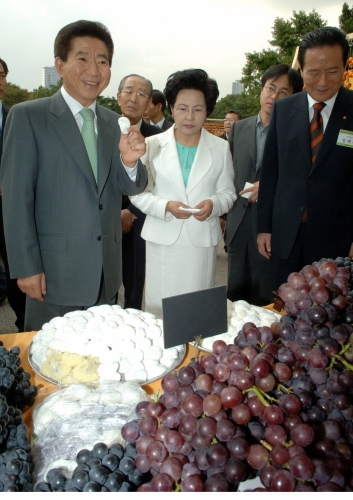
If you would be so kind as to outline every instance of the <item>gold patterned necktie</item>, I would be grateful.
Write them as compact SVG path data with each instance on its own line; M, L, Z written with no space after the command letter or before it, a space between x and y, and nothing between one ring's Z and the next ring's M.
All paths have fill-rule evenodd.
M94 120L94 113L92 109L88 108L84 108L78 113L83 117L84 121L81 132L85 145L86 149L91 165L92 169L96 182L98 178L98 155L97 136L95 131Z

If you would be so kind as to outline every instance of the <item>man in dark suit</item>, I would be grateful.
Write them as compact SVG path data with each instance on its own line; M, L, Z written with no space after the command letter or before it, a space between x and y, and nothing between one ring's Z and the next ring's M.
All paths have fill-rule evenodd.
M113 304L121 282L121 235L120 206L122 194L138 194L144 190L147 180L147 171L139 160L147 149L138 127L130 127L128 135L120 134L117 114L106 108L97 105L96 98L109 85L113 52L113 43L110 33L104 25L89 21L77 21L66 26L59 31L54 44L55 66L63 82L62 88L52 97L30 101L14 106L9 114L5 131L1 175L3 194L4 223L11 275L27 295L25 325L26 330L37 330L54 316L61 316L70 311L104 303Z
M233 110L229 110L226 115L225 119L223 120L224 124L224 132L220 137L223 139L228 140L230 131L233 124L235 122L242 120L242 114L237 111Z
M26 301L25 295L18 287L16 279L10 279L10 275L5 240L4 229L3 224L2 205L1 186L0 188L0 254L4 263L7 286L7 295L8 301L16 316L15 326L17 326L19 333L24 331L25 299ZM0 166L2 157L3 141L5 126L9 109L1 102L5 94L7 81L8 67L5 61L0 58Z
M146 216L137 208L131 204L128 196L124 196L122 200L122 205L121 216L123 237L122 240L122 262L124 293L124 308L142 309L143 292L145 280L145 262L146 258L145 241L141 236L142 229ZM124 77L120 83L117 98L119 104L123 115L129 118L131 124L140 127L140 132L143 137L148 137L162 132L161 128L145 122L142 117L151 103L152 85L150 81L139 75L132 74Z
M257 237L256 223L258 190L261 170L262 155L272 108L275 101L287 98L290 94L301 91L303 83L300 74L285 64L274 66L266 71L261 79L260 111L258 115L234 123L229 134L229 141L235 173L235 183L238 197L232 209L227 215L225 242L228 254L228 288L227 295L230 300L245 300L253 304L261 306L272 302L270 266L268 260L259 254L256 241ZM251 187L245 188L245 183L252 183Z
M271 260L276 289L287 280L288 275L321 258L334 258L338 256L353 256L353 154L352 143L353 119L353 91L344 89L341 85L349 47L344 33L337 28L325 27L311 31L304 36L299 49L298 61L302 71L306 91L276 103L272 112L263 160L258 207L258 246L262 255Z
M173 124L165 119L164 113L166 109L166 100L164 95L161 91L153 89L151 98L151 102L149 106L146 111L146 115L147 115L149 119L149 123L152 125L156 125L164 131L170 128Z

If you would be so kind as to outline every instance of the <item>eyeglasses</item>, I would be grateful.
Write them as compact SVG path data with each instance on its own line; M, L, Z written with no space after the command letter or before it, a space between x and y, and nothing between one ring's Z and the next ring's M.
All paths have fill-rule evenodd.
M129 96L130 97L134 95L132 94L136 94L136 97L139 99L149 99L150 96L144 94L140 92L129 90L121 90L120 92L121 94L125 94Z
M289 96L289 94L286 90L282 89L279 88L273 85L265 85L264 88L268 94L273 95L278 94L279 98L279 99L284 98Z
M189 112L196 116L200 116L206 112L206 110L204 107L200 106L201 107L196 107L192 109L182 105L178 106L175 106L174 109L181 114L189 114Z

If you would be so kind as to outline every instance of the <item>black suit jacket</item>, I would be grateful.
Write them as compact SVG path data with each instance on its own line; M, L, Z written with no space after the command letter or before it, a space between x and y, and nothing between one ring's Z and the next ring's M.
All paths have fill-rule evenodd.
M0 144L0 164L1 162L2 153L3 145L3 140L5 125L8 113L9 113L10 108L6 107L3 103L1 103L2 107L2 116L3 114L2 121L2 129Z
M162 129L157 126L149 124L142 120L141 127L140 126L141 135L146 138L147 137L161 133L162 133ZM137 217L145 219L145 215L136 207L132 205L128 196L123 194L122 200L122 204L121 209L127 209Z
M165 119L163 123L161 128L163 132L167 130L174 125L173 124L173 123L168 121Z
M339 91L314 164L311 164L310 131L307 93L303 92L275 102L272 111L263 158L258 204L258 233L272 233L272 252L284 259L288 258L295 243L304 210L307 209L307 250L313 261L323 257L334 258L340 255L347 256L353 239L353 148L336 145L340 129L353 131L353 92L342 87Z

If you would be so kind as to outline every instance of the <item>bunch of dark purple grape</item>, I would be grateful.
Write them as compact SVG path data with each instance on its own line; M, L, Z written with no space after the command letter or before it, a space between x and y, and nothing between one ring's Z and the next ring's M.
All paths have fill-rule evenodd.
M289 275L287 283L281 285L278 292L284 301L288 316L285 320L288 324L279 326L278 333L283 341L292 341L292 350L296 351L299 346L302 350L303 359L310 354L308 361L311 367L320 370L334 367L339 370L344 367L351 371L353 370L353 312L353 298L348 295L350 272L346 267L337 267L334 262L327 260L314 265L305 266L300 273L293 273Z
M290 276L288 285L282 285L281 292L295 286L286 305L291 314L283 317L280 323L258 328L253 323L246 323L231 346L220 340L213 343L213 353L189 364L176 374L168 374L162 380L163 395L155 403L141 402L137 408L138 419L127 423L122 430L122 435L127 441L135 443L138 454L135 460L135 467L142 472L151 472L153 479L140 487L138 491L229 491L238 488L239 482L259 476L265 491L353 491L353 373L349 358L353 340L351 324L345 322L350 308L350 300L346 299L347 285L346 269L341 267L329 281L328 274L334 272L331 262L322 263L321 271L327 278L320 277L319 270L310 265L303 269L303 274L296 273ZM302 279L312 274L309 285Z
M139 486L150 479L150 474L145 474L136 469L134 462L137 453L134 445L128 444L125 448L118 444L113 444L109 449L105 443L97 443L91 451L84 449L79 452L76 457L77 466L74 470L71 478L67 478L60 469L52 469L47 473L46 478L47 482L40 482L35 485L34 491L39 492L130 492L136 491Z
M19 347L12 347L9 352L4 346L0 340L0 394L5 395L8 403L11 406L22 409L26 406L33 406L37 392L37 387L31 385L30 378L30 373L24 371L20 364L21 364L20 351Z
M0 491L11 492L33 491L32 476L33 465L30 453L31 448L27 436L27 429L22 419L22 415L21 411L7 404L5 396L0 395Z

